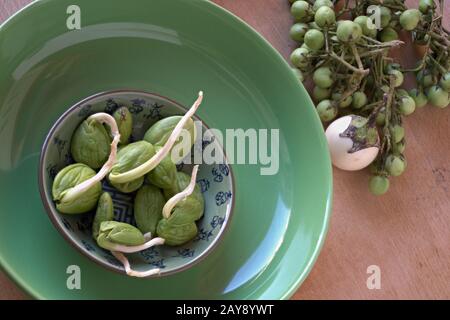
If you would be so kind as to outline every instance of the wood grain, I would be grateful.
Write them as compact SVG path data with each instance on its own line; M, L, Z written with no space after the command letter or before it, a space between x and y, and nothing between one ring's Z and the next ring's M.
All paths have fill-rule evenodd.
M310 275L293 298L300 299L450 299L450 108L442 110L427 106L406 119L408 171L400 177L393 179L389 193L381 197L375 197L369 194L367 187L368 174L364 171L351 173L334 169L334 193L333 214L328 236L321 254ZM215 2L239 16L259 32L287 59L296 44L289 39L288 34L292 21L287 0L216 0ZM0 299L20 299L25 297L10 280L0 273ZM381 290L370 290L366 288L367 270L368 265L378 265L382 270ZM0 0L0 22L31 1L27 0ZM416 58L410 45L397 52L397 58L407 65L414 65ZM446 26L449 26L450 6L446 6L445 13ZM408 5L416 7L417 0L407 1ZM412 86L409 78L405 86Z

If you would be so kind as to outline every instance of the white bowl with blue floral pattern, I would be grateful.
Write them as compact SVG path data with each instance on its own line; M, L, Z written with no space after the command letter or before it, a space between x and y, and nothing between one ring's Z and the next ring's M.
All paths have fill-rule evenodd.
M60 214L56 208L51 193L53 181L59 170L74 162L70 154L70 144L72 135L78 125L90 115L99 112L113 113L118 107L125 106L130 110L134 122L132 140L141 140L145 132L152 124L163 118L174 115L183 115L187 109L170 99L146 92L127 90L122 90L97 94L84 100L72 107L60 117L50 131L42 148L39 172L39 184L42 201L51 220L66 240L83 254L104 267L125 274L123 266L110 252L99 247L92 237L91 228L94 212L76 215ZM232 213L234 192L233 177L231 169L224 154L224 164L200 164L197 180L205 200L205 209L203 217L197 223L199 233L193 240L181 246L171 247L166 245L153 247L137 253L127 255L133 270L144 271L158 267L162 271L153 277L172 274L189 268L208 255L219 242L223 235ZM115 220L135 225L133 206L135 193L124 194L111 187L105 179L103 183L103 189L111 194L113 199ZM199 145L203 148L210 143L220 144L212 136L206 137L197 136L197 139L203 139ZM192 165L180 164L178 170L191 174ZM224 150L219 144L216 149ZM207 129L203 124L203 132Z

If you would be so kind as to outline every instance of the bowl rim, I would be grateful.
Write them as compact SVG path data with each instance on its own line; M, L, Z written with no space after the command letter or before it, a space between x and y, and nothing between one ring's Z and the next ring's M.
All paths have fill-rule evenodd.
M39 191L42 203L49 218L54 226L67 242L71 244L79 253L93 261L97 264L107 269L128 277L123 266L117 266L113 264L105 262L89 251L84 247L62 227L57 217L58 214L61 215L56 209L52 207L47 199L47 191L45 187L45 166L44 162L51 139L58 128L66 119L70 115L78 108L95 99L116 94L137 94L153 98L163 99L171 103L185 113L188 109L173 99L154 93L132 89L114 89L93 94L75 103L60 115L48 132L40 152L38 171L38 181ZM216 141L222 150L224 159L229 169L229 174L231 182L231 189L232 195L230 199L230 204L226 210L225 217L218 234L210 244L195 258L180 266L168 271L161 269L160 273L147 276L142 278L159 278L175 274L186 270L194 266L204 260L222 241L226 232L229 228L229 223L234 211L235 205L235 181L233 171L222 144L218 141ZM198 115L194 115L193 118L201 121L203 126L210 130L210 128ZM49 194L50 199L52 194Z

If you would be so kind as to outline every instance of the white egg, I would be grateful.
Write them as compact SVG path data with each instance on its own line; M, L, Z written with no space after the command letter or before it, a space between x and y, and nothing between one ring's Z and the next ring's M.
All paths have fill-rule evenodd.
M345 116L336 120L329 125L325 132L328 143L333 165L343 170L354 171L362 169L366 167L374 161L379 151L379 147L368 147L355 152L350 153L349 151L353 146L353 139L346 137L341 137L340 134L346 131L352 121L352 116Z

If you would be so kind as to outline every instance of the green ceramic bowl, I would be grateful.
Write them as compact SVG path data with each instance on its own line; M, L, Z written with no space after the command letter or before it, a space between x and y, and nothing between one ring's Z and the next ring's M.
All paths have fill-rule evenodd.
M0 265L31 297L51 299L137 298L142 299L277 299L288 298L304 280L314 264L325 238L330 212L332 183L330 161L322 127L308 95L281 56L259 35L239 19L210 2L201 0L94 0L44 0L35 2L0 26L0 191ZM204 260L185 271L166 277L142 280L107 271L72 248L52 225L47 216L39 194L38 179L39 155L46 136L55 122L70 106L95 93L131 88L172 98L183 105L189 105L200 89L205 92L205 106L197 114L208 126L222 130L229 128L280 129L280 167L277 175L261 177L259 165L232 165L235 185L235 199L233 217L221 242ZM67 7L73 4L80 6L82 29L71 31L67 29ZM69 290L66 285L72 264L81 269L81 290Z
M114 271L125 273L123 266L110 252L99 247L92 236L92 226L95 210L84 214L60 214L52 198L52 186L56 174L66 166L75 163L70 152L72 136L76 129L89 115L100 112L112 113L120 107L127 107L133 119L132 141L142 140L147 130L158 120L171 116L185 114L186 108L169 99L153 94L138 91L118 90L118 91L101 93L85 99L68 110L60 117L49 132L42 149L39 170L39 185L42 201L52 222L65 239L83 254L102 266ZM158 277L186 270L202 260L213 250L223 237L225 229L229 223L233 204L233 176L222 150L220 159L216 164L200 163L197 178L197 183L201 189L205 204L203 216L197 223L198 233L194 239L183 245L173 247L165 245L153 247L134 254L127 254L132 269L144 272L156 268L161 272L150 277ZM136 193L123 193L112 187L105 178L102 184L103 190L109 193L113 199L115 220L135 225L133 205ZM203 125L202 129L197 131L197 137L193 148L201 149L208 145L220 151L222 147L214 136L205 136L208 128L199 118L194 118L198 126ZM178 163L178 170L191 175L194 161L194 152L190 153L184 163Z

